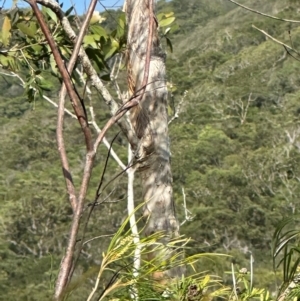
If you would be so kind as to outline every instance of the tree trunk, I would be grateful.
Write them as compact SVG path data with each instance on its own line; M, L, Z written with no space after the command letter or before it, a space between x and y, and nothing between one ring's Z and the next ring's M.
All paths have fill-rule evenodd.
M170 147L168 131L167 95L165 63L166 55L160 45L158 35L158 26L157 21L153 13L154 9L153 0L127 0L126 11L128 23L127 59L128 77L128 84L131 95L142 93L144 82L146 65L148 60L149 66L148 79L144 93L139 105L133 108L130 112L130 116L133 127L139 140L135 155L138 162L138 171L142 180L144 208L144 215L147 219L145 234L150 235L157 232L163 231L166 235L162 241L165 245L174 237L179 236L179 224L176 218L172 187L172 176L170 162ZM155 278L166 279L172 277L181 276L181 270L178 268L161 273L156 273ZM151 44L150 61L147 59L149 38L151 38ZM157 255L154 251L151 255L152 258ZM152 30L149 30L149 26L152 26ZM152 33L152 37L149 37L149 33ZM165 256L170 256L170 252Z

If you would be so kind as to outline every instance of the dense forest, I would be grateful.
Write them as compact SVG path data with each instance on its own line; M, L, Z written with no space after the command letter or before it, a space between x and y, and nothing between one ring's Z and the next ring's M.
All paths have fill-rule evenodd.
M250 267L250 258L253 258L253 280L256 287L269 289L274 298L283 279L281 265L274 270L272 252L275 230L284 218L293 218L289 226L298 229L299 214L300 174L299 113L300 81L297 75L300 69L299 54L300 28L298 23L275 20L246 10L226 0L180 0L164 1L157 2L157 12L174 12L177 22L169 36L173 50L163 41L167 56L167 68L169 91L168 109L170 118L177 112L179 116L170 123L173 182L177 214L182 224L180 233L192 239L186 250L187 255L199 253L217 253L229 255L204 259L194 266L197 271L219 276L225 285L232 286L231 263L238 270ZM56 145L56 108L44 99L28 100L17 78L5 75L5 69L0 70L0 127L1 135L0 196L1 200L0 215L0 300L50 300L62 253L65 247L71 215ZM73 286L76 291L68 300L83 300L90 290L89 283L81 286L81 280L96 275L101 253L106 250L111 238L126 218L126 174L121 175L114 181L110 181L122 170L111 158L104 179L108 185L102 197L104 201L95 208L86 233L87 238L100 237L85 246ZM64 133L75 182L80 180L84 150L79 126L74 118L66 116ZM297 0L249 0L239 2L256 10L283 19L300 20ZM86 209L92 200L103 170L108 150L101 145L89 189ZM104 125L109 113L99 96L94 93L93 104L98 112L96 118L100 126ZM112 146L126 165L127 159L127 141L120 134ZM59 83L50 73L44 73L50 86L46 95L53 100L57 100ZM106 11L103 26L109 29L113 28L118 11ZM296 50L292 53L252 26L253 25ZM135 197L137 205L141 193L138 178L135 182ZM107 137L110 142L119 129L113 128ZM125 90L124 80L120 74L120 87ZM114 86L108 81L106 85L113 92ZM187 220L185 209L189 211Z

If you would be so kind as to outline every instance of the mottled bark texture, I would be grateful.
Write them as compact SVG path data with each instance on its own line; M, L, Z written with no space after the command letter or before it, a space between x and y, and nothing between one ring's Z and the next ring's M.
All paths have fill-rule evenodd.
M145 202L144 215L147 219L145 234L149 235L157 232L164 231L166 235L162 242L166 245L171 239L179 235L179 224L175 214L172 186L172 176L170 162L170 147L168 131L167 100L167 93L165 63L166 55L160 45L158 35L158 25L153 13L154 9L154 3L150 0L127 0L126 12L128 23L128 45L127 54L128 82L131 95L139 94L144 92L139 105L130 110L130 115L131 121L139 141L135 154L138 161L138 171L142 179L143 195L143 199ZM154 277L164 279L176 277L181 275L181 269L175 268L162 273L157 273ZM151 44L150 61L147 57L148 50L149 32L152 33ZM143 88L145 76L145 70L149 62L149 69L148 78L145 90ZM172 251L169 249L164 256L170 256ZM159 256L153 252L152 257ZM151 17L154 22L149 22ZM152 30L149 30L149 26L152 26Z

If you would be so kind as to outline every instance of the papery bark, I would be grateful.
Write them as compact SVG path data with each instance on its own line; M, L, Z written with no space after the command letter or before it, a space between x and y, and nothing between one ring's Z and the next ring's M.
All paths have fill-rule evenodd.
M130 119L139 141L135 154L138 163L138 171L142 181L143 193L143 201L145 202L144 215L147 219L145 234L148 235L162 231L166 234L162 241L165 245L174 237L179 236L179 224L176 217L173 197L171 165L170 158L170 146L168 130L167 99L166 73L165 66L166 55L160 46L158 34L158 25L153 13L154 9L153 1L149 0L127 0L126 5L126 11L128 23L127 59L128 79L128 84L131 95L138 94L144 92L139 105L130 110ZM183 272L178 268L154 275L156 277L164 279L179 276ZM144 90L144 72L147 68L146 63L149 63L149 68L148 79ZM147 60L147 47L150 37L152 42L151 45L150 60ZM150 257L156 257L155 251ZM149 24L154 27L149 31ZM152 17L154 22L149 22ZM152 32L152 38L148 35ZM169 252L165 255L170 256Z

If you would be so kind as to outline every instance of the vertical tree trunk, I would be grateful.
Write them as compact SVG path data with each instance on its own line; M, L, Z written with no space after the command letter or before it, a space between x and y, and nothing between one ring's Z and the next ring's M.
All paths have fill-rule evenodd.
M139 144L136 150L136 157L139 162L138 171L142 179L143 193L143 199L145 203L144 215L147 219L147 223L145 233L149 235L160 231L164 231L166 235L162 242L166 245L172 237L179 235L179 224L176 218L173 196L172 185L172 176L170 162L170 147L168 131L167 100L167 93L165 63L166 55L160 45L158 35L158 26L157 21L153 13L154 9L153 0L127 0L126 11L128 23L128 56L127 60L129 89L132 95L141 93L144 80L144 71L147 67L147 47L149 39L149 33L152 33L148 80L144 93L139 105L133 108L130 112L132 124L139 139ZM180 276L181 272L180 269L173 269L163 273L158 273L153 277L167 279L165 278ZM149 23L153 29L149 31ZM154 22L149 22L152 17ZM155 257L155 252L150 256Z

